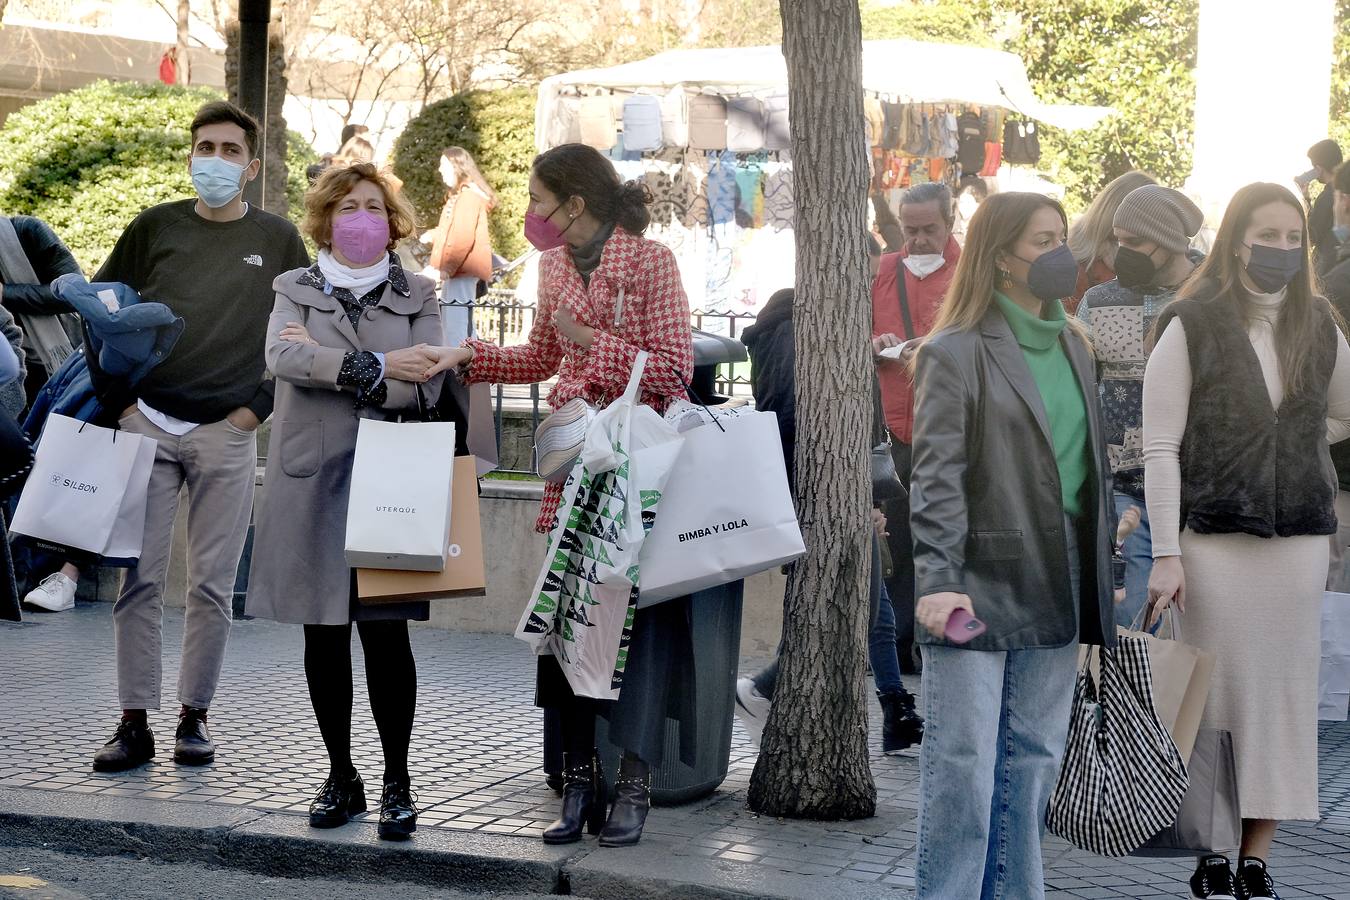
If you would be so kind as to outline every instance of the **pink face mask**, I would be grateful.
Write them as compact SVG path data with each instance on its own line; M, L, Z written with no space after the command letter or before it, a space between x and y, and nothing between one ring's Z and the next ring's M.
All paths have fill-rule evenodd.
M338 217L332 228L332 241L334 248L356 267L363 267L374 263L386 249L390 238L389 220L365 210L358 210Z
M554 211L548 217L531 212L526 212L524 224L524 234L527 240L538 250L545 251L562 246L566 243L565 234L566 229L559 229L551 220L551 216L556 213L559 207L555 207ZM566 227L570 227L575 221L574 218Z

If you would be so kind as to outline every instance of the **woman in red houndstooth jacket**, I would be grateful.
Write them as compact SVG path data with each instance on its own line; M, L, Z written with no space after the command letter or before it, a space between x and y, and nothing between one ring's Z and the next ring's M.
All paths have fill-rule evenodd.
M473 339L456 349L442 348L433 373L460 366L465 382L534 383L558 375L547 401L556 409L577 397L601 408L622 395L638 351L650 353L641 381L641 401L660 411L685 394L683 386L692 375L691 316L674 255L666 246L641 237L649 222L648 194L638 183L621 183L610 161L588 145L564 144L537 157L531 171L525 235L542 252L535 323L525 344L504 348ZM559 712L563 731L564 785L562 816L542 835L548 844L579 841L584 826L600 831L601 845L619 846L639 841L650 800L650 767L662 763L665 717L680 719L681 759L692 765L695 723L688 598L643 609L635 618L621 699L612 702L574 696L553 656L539 657L536 704ZM605 799L595 751L595 716L608 718L610 742L626 748L617 780L614 806L605 822ZM561 486L548 483L535 530L550 532L561 497Z

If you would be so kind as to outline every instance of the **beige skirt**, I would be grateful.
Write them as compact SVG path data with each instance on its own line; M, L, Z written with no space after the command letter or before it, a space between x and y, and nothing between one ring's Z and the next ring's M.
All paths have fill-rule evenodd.
M1202 535L1184 531L1180 539L1186 584L1186 613L1181 624L1182 640L1216 653L1217 663L1202 726L1232 732L1243 818L1283 820L1318 820L1317 692L1320 657L1321 604L1326 579L1329 545L1327 537L1311 536L1265 539L1243 534Z

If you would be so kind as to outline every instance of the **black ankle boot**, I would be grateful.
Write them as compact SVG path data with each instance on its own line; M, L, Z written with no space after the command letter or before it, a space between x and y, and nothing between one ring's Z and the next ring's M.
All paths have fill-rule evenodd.
M599 845L612 847L636 845L640 840L650 806L651 779L649 766L638 758L626 754L622 761L618 778L616 782L614 803L608 819L599 837Z
M922 742L924 722L916 711L914 697L902 688L898 693L877 693L883 714L882 750L885 755L897 754Z
M604 822L606 803L605 787L594 752L581 763L570 754L564 754L562 809L560 817L543 832L543 842L550 844L563 844L575 842L581 839L583 826L593 835L599 832Z

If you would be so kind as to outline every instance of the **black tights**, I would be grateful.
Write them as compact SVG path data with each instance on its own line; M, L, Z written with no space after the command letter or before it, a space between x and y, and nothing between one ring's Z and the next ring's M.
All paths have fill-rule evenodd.
M596 718L603 710L603 705L613 702L573 695L559 709L563 749L571 766L588 765L596 744ZM640 759L637 753L625 750L623 754L627 758Z
M416 703L416 668L409 641L407 621L358 621L357 627L365 656L369 701L380 737L385 762L384 781L408 782L407 759ZM351 624L345 625L305 625L305 671L313 708L330 760L331 774L349 777L355 770L351 759L351 724L353 700L351 649Z

